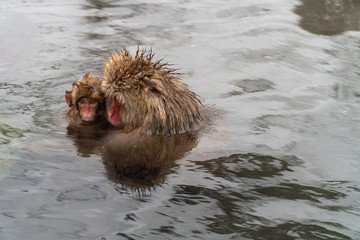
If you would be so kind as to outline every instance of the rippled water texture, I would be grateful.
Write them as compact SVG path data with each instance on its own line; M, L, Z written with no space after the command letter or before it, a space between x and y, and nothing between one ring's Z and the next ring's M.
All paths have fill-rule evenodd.
M358 0L339 0L207 1L167 0L161 1L121 0L0 0L0 159L0 239L8 240L27 239L97 239L101 240L124 239L360 239L360 66L360 4ZM63 113L66 108L63 92L86 72L99 76L105 59L115 49L126 47L133 52L138 47L154 50L156 58L172 63L182 74L182 79L201 97L213 119L213 125L198 134L164 137L140 138L115 133L105 136L99 133L75 132L68 128Z

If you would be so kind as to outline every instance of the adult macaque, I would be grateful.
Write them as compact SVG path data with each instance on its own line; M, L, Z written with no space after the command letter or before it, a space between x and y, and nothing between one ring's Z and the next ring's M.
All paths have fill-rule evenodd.
M150 52L141 51L137 51L134 57L125 49L121 51L116 51L106 62L103 72L104 77L101 88L107 101L106 105L108 120L113 125L123 129L125 133L135 131L141 134L152 135L169 135L193 131L198 129L201 125L202 119L200 108L201 103L194 92L189 90L186 84L180 81L173 69L168 68L167 64L163 64L158 61L152 61L154 55Z
M97 123L105 119L105 103L103 94L101 91L101 82L99 78L90 76L86 73L81 79L74 82L72 89L66 90L65 95L65 99L69 107L67 111L67 116L70 122L71 123L77 125L87 125Z

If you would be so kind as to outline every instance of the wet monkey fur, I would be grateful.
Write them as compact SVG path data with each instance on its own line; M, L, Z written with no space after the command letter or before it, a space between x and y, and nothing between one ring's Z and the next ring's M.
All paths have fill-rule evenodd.
M123 50L114 52L108 60L107 58L103 71L103 79L101 88L106 100L106 106L108 121L113 125L123 129L125 133L135 131L145 135L170 135L199 130L203 118L200 111L201 103L196 94L191 91L185 83L181 82L174 70L159 61L153 61L154 54L150 51L141 51L138 49L135 55L131 55L128 50L124 49Z

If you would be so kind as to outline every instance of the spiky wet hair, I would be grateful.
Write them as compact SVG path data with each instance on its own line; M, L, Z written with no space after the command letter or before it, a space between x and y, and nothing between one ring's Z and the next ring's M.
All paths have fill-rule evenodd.
M101 90L101 81L99 78L91 76L89 74L85 74L80 80L77 80L73 82L73 86L71 90L71 94L72 104L77 104L78 100L84 97L88 98L92 98L97 100L101 103L104 103L104 98L103 94Z
M141 132L148 135L169 135L192 131L198 127L202 119L200 111L200 107L201 103L196 94L189 90L188 86L179 80L178 76L173 69L164 64L159 61L153 61L154 54L150 51L140 51L139 48L134 56L130 54L128 50L124 49L123 50L114 52L106 61L103 72L102 90L106 99L114 98L125 106L121 116L121 120L124 126L124 130L127 132L137 129Z

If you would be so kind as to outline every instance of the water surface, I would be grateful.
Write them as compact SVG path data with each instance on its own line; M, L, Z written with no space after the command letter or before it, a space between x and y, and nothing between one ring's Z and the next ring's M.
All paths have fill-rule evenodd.
M294 239L360 239L360 107L359 62L360 57L359 0L288 1L283 0L265 1L193 1L171 0L157 1L65 0L1 0L0 8L0 171L0 238L5 240L22 239ZM138 47L154 50L156 58L172 63L182 74L182 78L201 98L206 105L218 110L213 113L213 125L199 134L138 140L123 134L104 136L69 132L62 113L66 108L64 93L76 79L87 73L99 76L105 59L115 49L126 47L132 52ZM117 142L116 146L111 145L113 138Z

